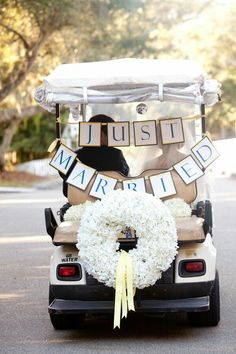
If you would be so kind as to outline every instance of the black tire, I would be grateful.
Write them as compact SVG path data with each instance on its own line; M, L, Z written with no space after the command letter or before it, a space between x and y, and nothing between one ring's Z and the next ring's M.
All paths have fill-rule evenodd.
M218 272L217 270L214 283L211 294L210 295L210 310L209 310L205 312L196 312L188 313L188 319L190 324L194 326L217 326L220 320L220 298L219 281L219 277Z
M51 322L55 330L63 330L80 328L83 326L85 319L85 314L67 315L50 314L49 313ZM52 291L50 287L49 288L49 306L51 303L55 298Z

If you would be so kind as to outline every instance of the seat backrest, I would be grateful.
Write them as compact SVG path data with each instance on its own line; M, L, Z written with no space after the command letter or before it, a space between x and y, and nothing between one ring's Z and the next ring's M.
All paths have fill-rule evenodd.
M171 172L174 182L177 194L173 195L169 197L163 198L163 200L169 199L174 197L178 197L183 199L188 204L192 203L195 199L197 195L196 183L195 181L187 185L184 182L175 170L171 170ZM68 184L68 202L72 205L76 205L82 203L86 201L94 201L97 199L89 195L89 193L96 177L96 174L91 180L85 191ZM124 176L118 172L114 171L107 171L101 173L105 175L114 178L118 180L116 187L116 189L122 189L122 181L125 180L132 179L135 177L128 177ZM147 176L155 175L159 173L166 172L162 170L145 170L139 177L145 177L146 192L152 194L153 194L152 189L149 178Z

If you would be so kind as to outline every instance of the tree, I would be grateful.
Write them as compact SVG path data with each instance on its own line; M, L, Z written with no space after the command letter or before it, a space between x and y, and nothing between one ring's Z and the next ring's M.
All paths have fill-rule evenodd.
M85 0L78 1L70 0L0 0L0 33L1 39L0 54L1 58L0 69L0 97L1 107L6 109L7 107L15 106L18 108L1 115L0 126L4 131L0 147L0 170L4 169L4 156L10 145L13 136L20 122L31 111L21 107L20 101L24 101L24 105L32 105L32 97L24 84L36 61L43 46L48 43L47 51L48 49L53 62L54 55L58 58L50 49L49 39L54 40L58 33L64 29L75 26L79 27L76 21L80 21L80 25L84 24L83 15L79 10L88 8ZM19 91L20 84L24 86ZM5 115L9 118L4 120ZM15 99L12 93L17 96ZM38 66L41 66L39 61Z
M17 155L21 162L26 161L33 159L37 159L46 157L47 152L44 146L49 146L55 136L55 125L54 120L48 119L49 113L47 112L41 112L35 115L30 119L25 118L22 122L19 127L18 132L13 138L12 143L12 148L17 151Z
M229 3L219 3L217 6L211 7L205 11L204 15L189 22L175 29L176 47L176 51L179 52L179 56L183 56L187 58L193 58L200 61L208 74L209 78L213 78L222 83L222 102L207 110L207 127L210 131L215 139L231 137L235 136L236 109L234 104L235 100L236 80L236 63L235 59L236 55L236 31L235 26L236 6L235 2Z
M0 105L1 109L15 108L8 112L4 111L0 123L0 130L4 128L5 132L0 143L0 171L4 166L4 154L9 148L11 140L27 109L31 110L33 89L52 68L62 62L86 61L103 60L124 57L148 57L152 58L178 56L175 45L174 32L180 23L186 23L205 11L212 1L196 0L183 7L183 0L134 0L130 1L118 0L27 0L0 0L0 30L1 40L0 53L2 60L0 64ZM5 116L9 116L12 112L11 118L5 120Z
M2 0L0 13L1 19L0 28L1 26L1 36L3 39L1 50L2 64L0 70L1 76L0 102L7 97L11 91L21 84L30 70L41 47L54 32L60 30L64 27L71 25L74 18L72 15L75 8L75 2L68 0L51 0L47 1L43 0ZM9 53L14 59L9 61ZM18 55L14 55L14 52L18 52ZM11 47L8 46L10 42Z

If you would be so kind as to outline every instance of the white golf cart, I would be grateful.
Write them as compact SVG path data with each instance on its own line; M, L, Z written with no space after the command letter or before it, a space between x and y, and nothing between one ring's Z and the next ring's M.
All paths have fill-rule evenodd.
M67 127L82 130L80 122L87 122L91 115L101 113L109 115L117 122L131 122L128 126L128 143L117 142L130 166L130 172L128 178L115 171L108 171L103 174L117 180L115 188L124 189L123 181L133 182L139 177L145 185L145 191L165 201L176 197L180 198L191 207L191 216L175 218L178 240L178 252L172 264L152 286L137 290L134 297L135 311L148 313L186 312L191 325L214 326L218 324L220 317L219 277L216 268L216 252L212 237L212 210L209 183L206 173L207 167L218 156L205 132L205 106L211 106L220 100L220 84L213 80L208 80L202 68L195 62L184 60L156 60L122 59L112 61L77 64L65 64L58 67L45 79L43 85L36 90L35 99L43 107L51 112L56 112L56 149L65 159L58 159L62 168L60 172L68 176L66 163L71 159L65 154L78 148L78 141L72 141L70 146L62 148L60 108L65 107L69 109L69 123ZM87 314L113 313L115 290L99 281L88 272L76 246L80 221L64 221L65 206L61 211L59 226L50 207L45 210L46 228L55 246L50 265L49 310L51 321L55 329L71 328L82 324ZM85 188L68 181L68 207L89 201L94 202L100 196L92 193L97 173L90 178ZM138 244L138 240L125 233L124 238L119 238L120 249L130 250ZM171 179L163 188L163 173L168 173ZM170 129L168 134L164 127L167 121ZM158 186L158 181L162 183L162 192ZM155 176L156 180L149 178Z

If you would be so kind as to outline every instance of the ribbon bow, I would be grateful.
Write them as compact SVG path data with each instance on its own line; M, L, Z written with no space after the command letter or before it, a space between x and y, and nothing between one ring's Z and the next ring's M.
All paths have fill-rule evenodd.
M118 262L116 272L116 277L115 298L114 319L113 328L120 327L120 319L127 316L127 312L132 310L135 311L133 298L134 296L133 283L133 279L132 260L129 254L122 249ZM122 311L122 318L121 315L121 309Z
M51 146L49 146L47 151L50 153L51 153L55 150L57 146L60 142L61 140L58 138L57 138L49 145Z

